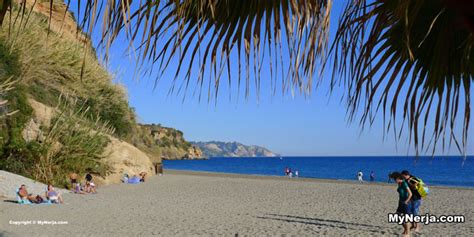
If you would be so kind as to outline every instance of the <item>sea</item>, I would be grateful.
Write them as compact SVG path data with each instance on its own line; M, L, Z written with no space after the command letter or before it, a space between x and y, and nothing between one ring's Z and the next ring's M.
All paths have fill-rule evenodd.
M375 175L375 182L388 182L388 173L396 171L408 170L412 174L422 179L427 185L469 187L474 189L474 156L463 157L453 156L417 157L405 156L372 156L368 157L364 156L353 156L349 157L270 157L248 158L212 158L205 160L165 160L163 163L165 169L242 174L270 176L285 176L284 172L287 167L294 171L298 170L299 177L306 178L331 179L338 180L355 180L359 170L363 172L364 176L364 180L369 181L369 177L372 171Z

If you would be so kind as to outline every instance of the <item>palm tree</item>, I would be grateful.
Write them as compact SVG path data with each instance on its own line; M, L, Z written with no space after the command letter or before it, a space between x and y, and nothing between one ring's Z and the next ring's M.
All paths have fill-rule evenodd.
M420 151L436 147L441 140L444 149L445 142L453 143L465 155L470 119L470 94L474 71L473 49L474 41L474 3L469 0L349 0L337 26L337 33L333 42L327 42L332 1L328 0L149 0L133 1L129 0L87 0L78 2L78 25L91 35L98 20L103 19L100 45L108 55L109 48L120 34L130 39L130 52L137 57L137 65L151 64L149 71L155 70L157 76L168 70L172 58L180 62L174 71L175 75L174 82L180 82L179 89L186 90L193 79L201 90L207 77L208 81L208 97L217 96L222 77L230 81L237 80L240 88L241 78L245 78L246 96L249 92L250 77L255 80L256 90L260 89L261 69L270 71L272 86L281 80L282 91L297 90L303 94L309 94L314 88L313 78L320 77L323 68L332 67L332 86L344 85L350 120L358 118L361 126L374 123L377 114L381 114L387 130L393 131L399 139L403 131L408 131L411 143ZM0 18L4 17L7 8L11 8L10 1L0 0ZM460 139L454 134L460 119L462 134ZM263 66L262 61L266 56L268 64ZM70 0L66 0L66 5L70 7ZM54 0L49 0L51 7Z

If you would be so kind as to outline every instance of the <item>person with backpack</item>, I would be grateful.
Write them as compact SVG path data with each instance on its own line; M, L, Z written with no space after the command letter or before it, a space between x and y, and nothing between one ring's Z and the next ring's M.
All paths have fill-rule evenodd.
M420 207L422 203L422 198L427 195L426 194L425 188L423 186L423 181L420 179L410 174L410 172L406 170L402 170L401 174L407 183L412 193L412 197L408 205L408 210L409 214L418 215L420 215ZM413 228L416 233L420 232L420 227L419 223L414 222L411 228L412 230Z
M409 209L409 204L413 195L410 189L408 184L405 180L402 174L397 172L392 172L391 176L398 186L397 191L399 195L398 208L397 206L396 213L399 215L403 215L410 214ZM403 227L403 231L402 236L410 236L410 232L409 223L405 221L402 225Z

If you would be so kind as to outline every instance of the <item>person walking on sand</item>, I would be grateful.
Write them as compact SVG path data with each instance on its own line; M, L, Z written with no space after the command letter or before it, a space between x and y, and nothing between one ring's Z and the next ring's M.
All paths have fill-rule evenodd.
M358 171L357 176L359 183L363 183L364 182L363 179L363 174L361 170L359 170L359 173Z
M295 170L295 173L294 175L297 179L299 176L299 171L297 170Z
M412 197L412 193L407 183L402 175L403 174L397 173L399 172L394 172L393 174L392 172L392 177L398 185L397 191L399 195L399 199L398 206L396 212L399 215L403 215L410 214L409 208L409 204ZM403 226L404 232L403 230L402 236L409 236L410 234L409 223L405 222L404 224L403 222Z
M370 177L370 181L373 182L375 181L375 175L374 171L371 171Z
M412 214L416 216L420 215L420 207L422 203L422 199L421 195L416 188L416 185L420 182L419 179L412 175L406 170L402 170L401 174L408 185L412 194L412 197L409 203L408 208L409 214ZM420 231L420 224L416 222L414 222L411 228L413 230L417 233L421 232Z

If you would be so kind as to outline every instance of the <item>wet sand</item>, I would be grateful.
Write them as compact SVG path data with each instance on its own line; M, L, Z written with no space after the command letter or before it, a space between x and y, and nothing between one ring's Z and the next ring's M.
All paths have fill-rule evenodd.
M395 212L398 197L395 184L361 184L345 181L286 178L175 171L167 171L163 177L153 176L147 182L138 185L120 184L100 187L97 194L82 195L66 193L64 196L66 203L62 205L35 205L21 206L8 199L0 201L0 236L143 236L158 235L162 236L257 235L276 236L286 235L309 236L321 235L334 236L346 235L368 236L393 236L402 233L401 226L388 222L388 213ZM457 188L431 187L431 194L423 201L422 212L436 215L449 214L464 214L467 222L456 224L431 224L422 228L422 236L474 236L474 189ZM53 221L42 225L37 221ZM27 221L19 226L18 221ZM68 224L58 224L61 220Z

